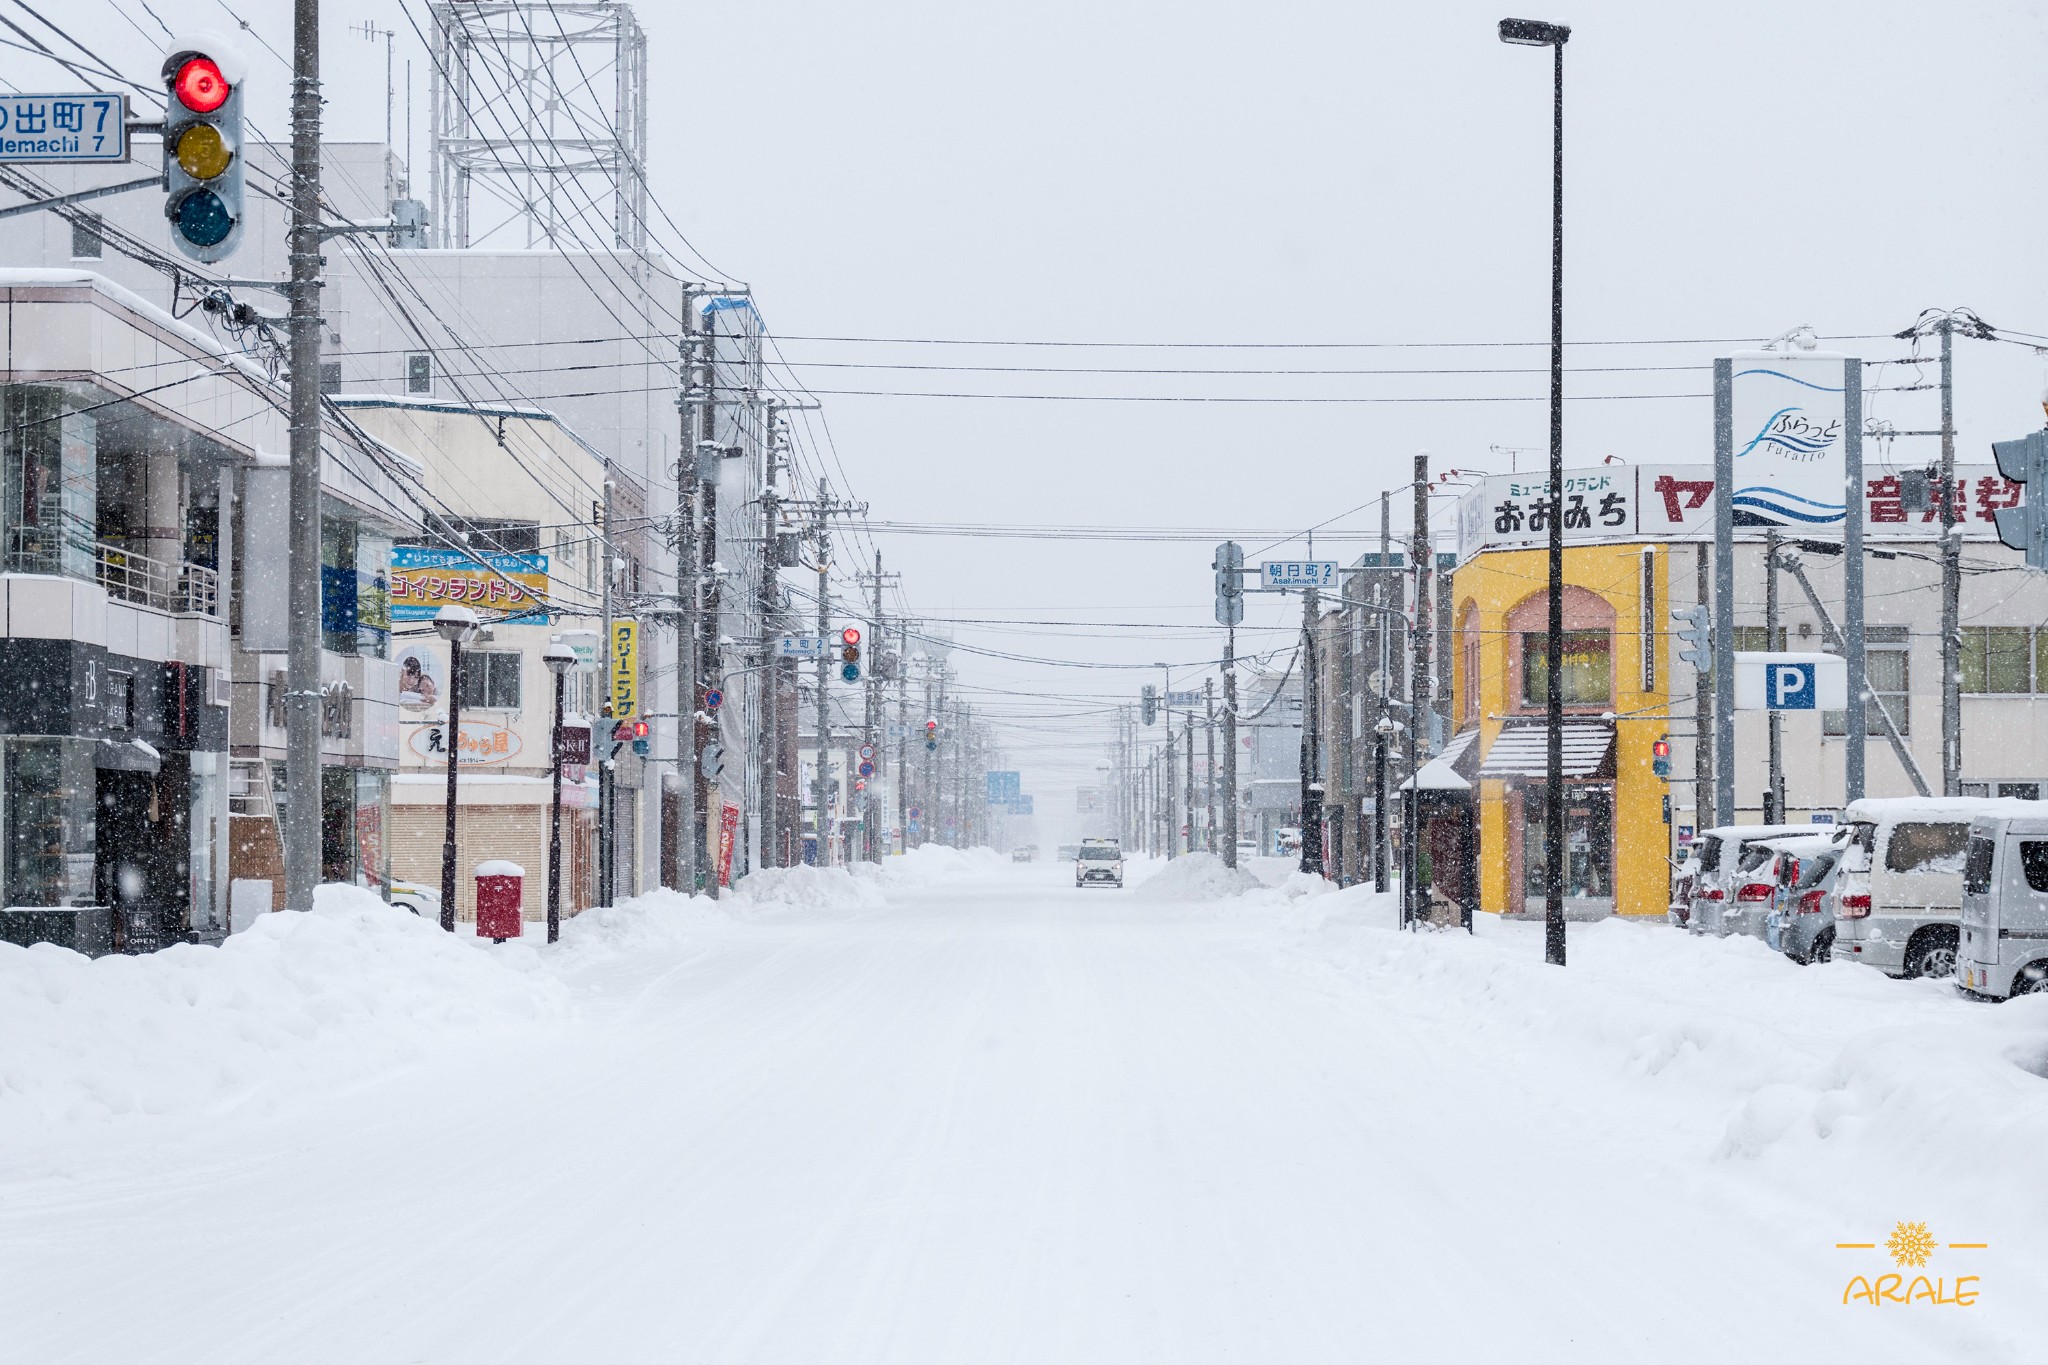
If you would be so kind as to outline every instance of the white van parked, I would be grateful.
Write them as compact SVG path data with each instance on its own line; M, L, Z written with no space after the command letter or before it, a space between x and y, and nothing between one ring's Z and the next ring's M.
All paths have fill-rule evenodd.
M1997 999L2048 990L2048 802L2040 815L2000 815L1980 817L1970 824L1962 896L1961 951L1957 971L1958 983L1972 993Z
M2002 798L1915 798L1869 798L1849 804L1841 820L1851 831L1838 876L1834 960L1863 962L1896 977L1955 977L1959 955L1963 876L1971 821L1986 815L2048 815L2048 803Z

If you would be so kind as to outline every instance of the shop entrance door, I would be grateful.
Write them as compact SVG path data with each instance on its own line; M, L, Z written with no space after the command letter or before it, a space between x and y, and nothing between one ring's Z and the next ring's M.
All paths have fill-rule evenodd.
M1566 785L1565 863L1564 896L1566 916L1576 919L1600 918L1614 913L1612 791L1605 786ZM1545 812L1544 787L1532 785L1521 789L1523 882L1526 912L1540 916L1546 910Z
M96 771L95 876L97 902L113 908L115 951L131 953L151 952L183 938L186 925L186 894L182 833L186 809L184 772L167 763L165 772L153 773L101 768Z

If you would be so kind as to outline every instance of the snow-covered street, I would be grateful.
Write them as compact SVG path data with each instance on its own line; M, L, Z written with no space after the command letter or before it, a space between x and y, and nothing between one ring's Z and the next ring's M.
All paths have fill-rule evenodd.
M2048 1196L2034 1177L2048 1142L2048 998L1990 1007L1845 964L1799 969L1750 940L1698 940L1657 925L1574 925L1569 968L1542 966L1539 927L1482 919L1478 933L1396 934L1387 901L1303 882L1206 902L1072 886L1070 869L931 850L864 874L771 873L717 908L666 896L578 918L558 949L465 941L343 893L309 916L274 916L226 946L89 962L51 947L0 952L0 1360L40 1362L1164 1362L2036 1359L2048 1266ZM1924 1222L1938 1245L1923 1273L1970 1304L1842 1301L1851 1280L1896 1271L1882 1247L1898 1222Z

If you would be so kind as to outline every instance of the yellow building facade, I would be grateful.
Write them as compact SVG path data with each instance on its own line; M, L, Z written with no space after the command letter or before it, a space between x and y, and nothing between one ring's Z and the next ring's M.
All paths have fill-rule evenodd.
M1653 772L1654 746L1669 730L1668 546L1625 542L1566 548L1564 553L1567 909L1571 918L1664 915L1669 897L1668 781ZM1547 551L1540 549L1482 550L1453 572L1452 718L1459 734L1476 729L1480 904L1486 912L1541 914L1547 669Z

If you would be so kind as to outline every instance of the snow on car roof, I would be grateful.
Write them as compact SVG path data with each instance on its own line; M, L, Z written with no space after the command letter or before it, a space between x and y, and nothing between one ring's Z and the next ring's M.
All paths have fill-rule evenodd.
M1985 814L2000 814L2018 816L2048 816L2048 802L2009 797L1897 797L1893 798L1865 798L1851 803L1844 809L1843 822L1919 819L1940 822L1954 822Z

